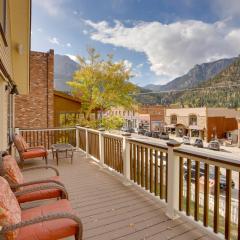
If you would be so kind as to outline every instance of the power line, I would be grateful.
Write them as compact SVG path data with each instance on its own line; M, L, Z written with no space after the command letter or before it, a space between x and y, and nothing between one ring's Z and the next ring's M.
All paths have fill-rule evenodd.
M177 90L169 90L154 92L150 92L138 93L130 94L133 95L141 95L158 94L165 93L169 93L186 92L191 91L195 92L193 91L206 90L217 89L236 87L240 87L240 84L233 84L231 85L226 85L210 87L194 88L183 89Z

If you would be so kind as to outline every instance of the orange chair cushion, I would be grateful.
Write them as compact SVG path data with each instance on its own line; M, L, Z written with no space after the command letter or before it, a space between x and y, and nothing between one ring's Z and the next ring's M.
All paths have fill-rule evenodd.
M15 159L10 155L5 155L7 156L3 157L3 161L2 166L4 173L5 176L4 177L8 180L10 184L22 184L24 181L24 179L19 167Z
M0 178L0 226L5 226L18 223L21 222L21 210L19 205L15 196L11 190L9 185L5 179L1 177ZM19 230L14 230L16 231L11 231L5 234L5 239L10 240L14 240L18 237Z
M61 219L41 222L41 223L31 225L21 228L18 236L17 240L38 240L42 239L47 240L53 240L65 238L70 236L74 236L77 233L78 227L74 220L63 218ZM29 209L22 211L22 221L26 221L34 218L50 214L51 213L55 213L68 212L72 213L73 211L68 200L60 200L53 203Z
M23 159L27 159L39 157L45 157L47 156L47 152L46 150L41 148L37 148L37 149L28 150L28 151L22 153L22 157Z
M38 200L42 200L47 199L56 198L61 196L61 191L58 189L50 189L46 190L42 190L30 193L17 197L18 202L21 203L34 201ZM43 183L41 184L36 184L23 187L24 188L20 190L30 189L34 187L44 185L48 185L52 183ZM49 178L60 182L60 180L59 176L54 176L56 177Z

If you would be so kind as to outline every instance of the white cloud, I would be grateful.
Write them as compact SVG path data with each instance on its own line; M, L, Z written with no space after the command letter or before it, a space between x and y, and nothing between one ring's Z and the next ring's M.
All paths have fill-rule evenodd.
M45 11L51 16L57 16L61 14L62 14L63 10L62 12L62 6L63 0L33 0L33 4L37 6L35 7L40 7Z
M59 40L55 37L51 37L48 39L50 43L58 45L60 45L60 44Z
M135 67L138 68L142 68L144 64L142 63L140 64L139 64Z
M78 11L74 10L73 13L74 15L78 15Z
M71 47L72 46L71 43L67 43L66 45L67 47Z
M87 19L85 23L92 28L91 37L94 40L104 43L127 48L134 51L144 53L147 57L147 61L149 61L151 70L161 79L165 79L169 80L186 72L195 64L226 57L238 55L240 51L239 38L239 33L240 29L231 29L226 22L207 23L193 20L181 21L169 24L163 24L159 22L142 22L132 27L125 27L121 22L115 21L115 26L110 26L107 21L97 22L93 22Z
M88 33L88 31L86 30L84 30L82 31L84 35L87 35Z
M224 18L229 17L233 18L238 17L240 17L240 4L239 0L215 0L211 2L212 4L213 9L219 16Z
M39 32L43 32L43 29L41 28L37 28L38 33Z
M64 54L67 56L72 60L77 63L79 63L79 61L77 57L77 56L69 54Z
M124 60L123 62L127 70L130 70L131 69L133 64L131 64L133 63L128 60Z

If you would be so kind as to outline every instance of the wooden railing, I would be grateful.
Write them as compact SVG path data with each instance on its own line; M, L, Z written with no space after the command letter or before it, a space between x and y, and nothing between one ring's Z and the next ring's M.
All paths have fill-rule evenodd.
M91 156L103 166L110 168L114 171L123 176L123 180L131 184L135 184L152 194L157 198L166 202L166 212L167 216L173 219L179 215L185 216L197 222L201 222L204 227L209 230L211 228L213 234L219 234L227 239L240 239L240 208L239 204L240 200L240 158L231 156L226 153L219 153L205 149L200 150L196 148L188 146L183 146L175 141L154 140L150 138L143 139L136 136L121 135L111 134L104 131L99 131L77 126L76 128L51 129L17 129L31 146L43 145L49 149L53 143L70 143L85 152L87 157Z
M160 197L160 199L165 199L167 202L167 169L168 165L167 156L167 148L162 146L162 147L140 142L135 140L130 140L130 178L136 183L142 187Z
M28 143L30 147L41 146L39 145L46 147L44 148L50 149L52 144L57 143L69 143L74 146L76 146L76 129L74 128L54 128L50 129L16 129L16 132L20 133L24 138L27 143Z
M89 154L99 160L100 156L99 155L99 133L98 131L90 130L88 132L88 146L89 146L88 148Z
M104 134L104 163L108 166L120 173L123 173L123 167L122 148L122 138L121 136L119 137L108 134Z

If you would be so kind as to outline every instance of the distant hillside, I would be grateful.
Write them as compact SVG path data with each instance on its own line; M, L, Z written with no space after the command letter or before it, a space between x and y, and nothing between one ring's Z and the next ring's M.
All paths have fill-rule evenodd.
M75 71L79 68L79 65L68 57L69 56L64 55L60 55L56 54L55 56L54 63L54 86L56 90L63 91L70 91L70 89L66 82L72 79L72 76Z
M150 104L165 104L163 105L177 104L181 106L198 107L204 106L213 107L219 107L240 108L240 85L240 66L240 57L234 59L236 60L226 68L216 75L208 80L202 81L196 86L197 89L193 91L183 91L163 93L156 94L148 93L144 95L140 95L136 97L138 101L142 103L147 102Z
M240 70L240 56L229 66L224 70L214 77L208 80L201 83L198 87L204 89L192 92L185 92L178 100L185 104L190 105L196 107L204 105L218 107L231 107L235 108L240 107L240 85Z
M184 89L191 88L198 86L202 81L207 80L215 76L231 64L237 59L235 58L231 58L227 59L221 59L213 62L205 63L199 65L195 65L188 73L175 79L171 81L165 85L157 85L151 84L144 87L153 91L161 91L176 90L180 90Z

